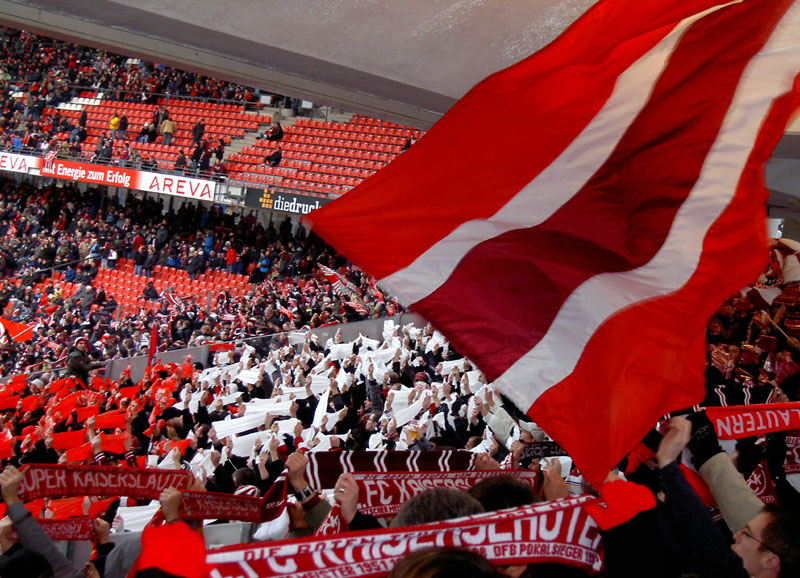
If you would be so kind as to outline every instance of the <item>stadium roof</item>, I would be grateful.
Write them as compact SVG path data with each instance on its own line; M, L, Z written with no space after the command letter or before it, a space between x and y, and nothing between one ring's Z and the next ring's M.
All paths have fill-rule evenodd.
M183 1L165 0L0 0L0 21L22 28L228 80L417 127L428 128L478 80L517 61L545 45L589 7L595 0L567 0L557 1L503 0L501 11L497 3L484 0L293 0L289 3L270 0ZM498 110L513 110L514 103L498 103Z

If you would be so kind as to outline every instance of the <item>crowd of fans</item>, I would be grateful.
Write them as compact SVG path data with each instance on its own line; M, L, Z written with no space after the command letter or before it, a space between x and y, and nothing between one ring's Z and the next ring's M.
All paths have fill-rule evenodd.
M215 341L225 341L393 313L398 306L312 234L307 237L301 227L294 235L289 221L264 227L252 212L239 218L228 212L183 202L175 211L165 209L162 199L129 197L120 206L91 189L82 193L74 184L43 188L3 178L0 182L0 273L6 280L0 290L0 302L6 319L35 325L34 339L24 342L8 341L0 352L0 374L41 370L63 365L68 348L80 334L93 343L92 356L95 361L134 356L148 351L152 323L158 324L159 350L177 349ZM116 300L95 278L100 268L113 268L122 257L133 260L135 274L150 275L157 266L185 269L193 279L215 269L247 275L254 288L242 299L236 299L224 290L208 304L206 296L175 294L172 300L149 286L140 297L158 303L158 307L141 309L137 314L120 316ZM319 273L320 264L342 270L358 293L356 297L339 295ZM61 273L58 280L51 278L54 269ZM68 293L66 284L74 284L75 290Z
M259 102L259 94L253 89L165 66L127 58L107 52L8 28L1 28L2 47L0 58L0 145L7 150L31 150L46 153L57 134L69 133L70 139L57 144L65 156L79 156L81 143L86 137L86 120L73 124L56 111L51 115L43 115L45 107L54 108L86 92L101 93L106 100L156 104L158 98L166 96L191 98L201 100L224 100L245 104ZM129 127L129 137L134 138L138 135L139 127Z
M535 490L510 476L479 483L467 492L441 488L424 491L407 502L391 523L392 527L426 523L547 500L558 500L589 490L577 471L561 472L565 458L540 460L527 455L526 448L546 441L546 434L490 386L483 375L429 327L398 326L386 320L381 338L343 341L341 332L324 344L308 332L298 332L278 343L243 344L217 354L209 368L188 364L155 365L138 384L126 374L110 384L88 378L90 388L75 385L51 394L56 375L46 374L25 385L24 395L40 399L33 410L10 409L0 418L10 434L6 463L16 466L32 463L132 463L149 455L160 468L189 468L205 490L259 496L268 491L283 471L297 501L280 524L267 523L255 530L255 540L309 535L331 511L331 503L310 486L306 453L351 450L405 450L458 449L474 451L476 469L540 469L543 483ZM675 419L650 433L619 466L628 483L613 473L606 482L623 494L626 514L603 532L606 576L646 574L661 576L794 576L800 562L800 520L796 515L799 496L782 472L787 432L768 435L764 445L753 439L740 440L733 460L724 452L703 412ZM84 424L77 414L87 405L97 405L101 412L120 410L127 416L125 427L104 432L129 434L125 453L105 452L91 419ZM343 474L332 489L347 531L380 528L380 521L357 512L358 486L349 474ZM688 445L694 467L706 482L724 517L717 522L684 479L679 457ZM780 509L766 507L744 482L761 459L773 462L772 476ZM709 400L716 388L769 388L782 400L797 400L797 394L783 374L779 383L756 385L739 380L720 385L718 375L708 372ZM85 430L87 454L81 457L52 447L53 433ZM552 576L583 575L582 571L558 565L546 564L505 568L506 575ZM753 322L755 315L736 298L715 317L711 332L721 318L730 327ZM52 412L56 402L73 389L75 409L65 416ZM165 516L175 517L180 496L170 492L161 498ZM139 550L110 552L109 560L127 556L128 569ZM797 355L791 342L763 355ZM11 513L16 527L26 518L24 512ZM124 528L124 513L113 526L117 532ZM774 449L783 443L783 456Z

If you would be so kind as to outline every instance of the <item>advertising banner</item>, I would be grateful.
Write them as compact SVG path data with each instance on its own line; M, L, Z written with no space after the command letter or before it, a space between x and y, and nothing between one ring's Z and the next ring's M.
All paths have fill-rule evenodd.
M3 151L0 151L0 170L10 172L14 172L27 173L29 169L39 167L42 159L37 157L15 154Z
M253 188L247 188L245 195L245 206L255 209L275 211L298 215L304 215L332 201L333 199L286 193L282 192L273 191L269 189Z
M20 155L7 152L0 152L0 171L27 173L32 169L39 169L41 176L138 190L210 201L214 200L217 185L215 181L201 179L180 175L172 175L129 168L63 160L49 155L44 158L26 155Z

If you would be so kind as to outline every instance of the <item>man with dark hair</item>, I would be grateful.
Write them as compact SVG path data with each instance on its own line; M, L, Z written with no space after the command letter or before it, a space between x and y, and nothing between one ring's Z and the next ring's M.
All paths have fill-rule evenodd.
M692 425L690 421L682 418L671 418L666 427L666 432L659 445L656 458L665 498L664 502L669 516L683 531L678 537L687 552L692 552L693 563L714 575L736 578L781 578L798 576L800 572L800 521L775 508L765 508L734 535L734 543L730 549L702 503L683 477L678 465L678 459L691 439Z
M762 512L752 520L740 531L735 534L732 548L735 554L741 558L745 570L752 576L757 578L774 576L779 578L800 576L800 520L772 505L767 505Z
M479 578L500 578L505 576L487 560L479 554L465 549L447 548L433 548L413 552L400 559L389 575L389 578L411 578L449 576L459 576Z
M540 501L534 493L531 486L519 479L509 475L501 475L480 480L468 490L468 494L480 502L486 511L496 511L502 509L526 505Z
M391 527L398 527L422 524L463 517L484 512L484 508L478 500L465 492L445 487L436 487L424 491L413 497L404 504L391 523Z
M274 152L265 156L264 163L272 167L276 166L281 163L282 157L282 150L279 145Z
M174 169L177 172L184 173L187 165L187 159L184 150L180 148L179 154L175 162Z

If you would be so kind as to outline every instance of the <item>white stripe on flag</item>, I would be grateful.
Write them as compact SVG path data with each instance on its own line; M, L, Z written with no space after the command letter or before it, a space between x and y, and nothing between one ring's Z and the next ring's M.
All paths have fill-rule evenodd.
M707 155L701 174L691 193L678 211L666 241L649 263L631 271L598 275L586 281L572 293L561 308L546 334L537 345L510 367L494 383L520 407L527 410L542 393L568 376L574 369L586 344L600 325L616 312L632 304L676 291L690 279L699 261L705 234L731 200L764 118L775 98L791 90L798 67L796 58L789 57L800 36L800 4L795 3L787 11L763 49L752 58L745 69L733 100L714 144Z
M489 219L477 219L463 223L446 237L432 246L408 266L380 280L380 285L409 305L420 301L432 293L446 281L462 258L477 244L515 229L535 226L545 221L585 185L595 172L605 163L630 125L645 106L652 91L681 36L693 23L709 13L721 9L721 5L684 19L653 48L634 63L619 76L613 92L603 107L581 133L554 161Z

